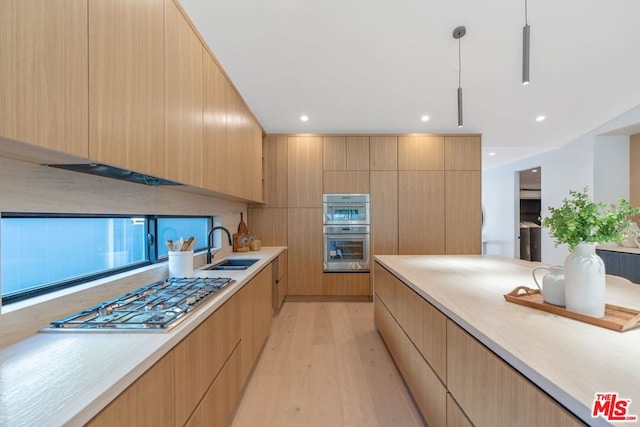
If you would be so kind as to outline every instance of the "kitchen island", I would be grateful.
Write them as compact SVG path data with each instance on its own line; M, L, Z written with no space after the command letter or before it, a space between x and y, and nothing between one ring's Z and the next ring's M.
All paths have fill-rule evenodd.
M640 415L640 328L621 333L508 302L502 296L520 285L536 288L530 273L538 263L488 256L376 256L374 283L376 303L376 324L411 389L413 377L422 375L426 379L416 384L414 395L418 403L427 402L422 409L426 419L448 424L455 419L463 425L535 425L534 418L542 414L548 425L608 425L617 423L591 416L596 393L617 393L619 399L631 399L626 415ZM640 286L615 276L607 276L606 302L640 310ZM415 317L422 317L425 323L414 327ZM435 400L442 403L437 408L428 404Z
M124 392L140 382L144 375L154 369L160 373L158 382L148 384L155 397L169 397L172 405L175 392L175 409L170 410L159 400L156 407L158 413L168 415L161 425L174 425L174 412L177 425L180 415L191 420L198 415L194 404L208 397L198 397L195 403L185 401L185 395L199 387L207 391L215 388L216 383L195 384L208 374L207 369L218 359L220 368L210 372L211 380L223 377L226 368L243 366L242 373L231 372L228 376L238 392L266 337L271 317L271 263L286 247L264 247L261 251L234 255L234 257L259 258L258 262L244 271L217 271L195 270L194 277L228 277L235 280L170 330L165 332L78 332L70 331L41 333L0 350L0 425L82 426L91 420ZM136 419L129 418L119 407L115 407L120 423L136 423ZM247 318L260 322L260 335L253 334ZM150 411L138 406L139 418L149 421ZM202 358L199 352L209 345L215 354ZM133 412L139 404L152 404L147 396L130 407ZM188 374L197 376L195 381L182 385ZM181 395L172 388L182 386L187 392ZM226 353L220 354L223 341L228 342ZM246 294L248 287L255 288L259 294ZM186 367L179 364L180 359L190 362ZM221 312L226 313L221 318L215 319ZM238 349L245 342L249 347ZM246 301L238 301L246 295ZM234 401L224 403L233 406ZM266 310L267 321L263 319Z

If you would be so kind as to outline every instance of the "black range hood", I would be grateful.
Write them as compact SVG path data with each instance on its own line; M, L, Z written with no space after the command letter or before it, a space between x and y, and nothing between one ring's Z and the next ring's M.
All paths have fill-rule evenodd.
M120 168L98 163L90 163L88 164L49 164L46 166L90 174L131 182L152 186L182 186L186 185L176 182Z

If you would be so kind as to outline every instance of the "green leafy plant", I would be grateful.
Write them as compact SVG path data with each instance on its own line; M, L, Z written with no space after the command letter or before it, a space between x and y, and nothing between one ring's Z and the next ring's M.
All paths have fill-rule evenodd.
M602 202L597 203L590 200L587 186L582 192L574 191L569 192L571 197L563 199L563 204L560 208L548 207L551 215L542 219L541 225L549 230L550 234L555 240L555 245L566 243L571 251L580 243L619 243L629 235L630 216L640 214L640 208L632 207L629 202L623 199L619 199L617 208L613 205L609 206Z

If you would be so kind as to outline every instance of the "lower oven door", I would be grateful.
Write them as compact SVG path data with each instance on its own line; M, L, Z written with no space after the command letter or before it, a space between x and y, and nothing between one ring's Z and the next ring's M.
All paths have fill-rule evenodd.
M324 271L338 272L361 271L369 271L370 266L369 259L369 233L326 233L324 236Z

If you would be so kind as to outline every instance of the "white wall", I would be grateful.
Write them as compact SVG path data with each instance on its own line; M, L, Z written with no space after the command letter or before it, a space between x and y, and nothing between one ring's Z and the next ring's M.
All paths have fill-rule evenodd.
M515 209L518 199L517 183L516 176L518 171L541 166L541 193L542 217L548 215L548 206L559 206L571 190L581 190L587 185L595 201L614 203L619 198L629 199L629 159L628 136L614 136L615 129L621 129L640 123L640 105L589 133L554 150L494 168L483 171L483 192L482 197L485 216L485 225L483 229L483 236L487 255L499 255L514 258L516 253L516 233L519 227ZM542 229L542 262L561 265L568 254L566 244L556 248L546 229Z

